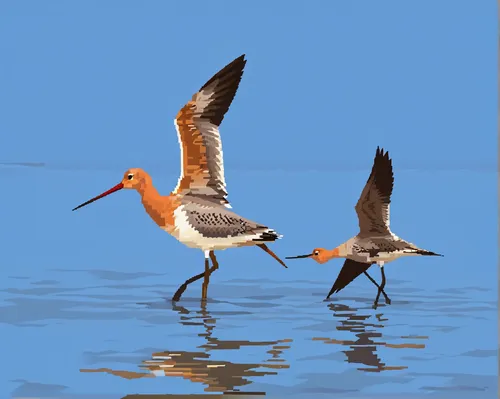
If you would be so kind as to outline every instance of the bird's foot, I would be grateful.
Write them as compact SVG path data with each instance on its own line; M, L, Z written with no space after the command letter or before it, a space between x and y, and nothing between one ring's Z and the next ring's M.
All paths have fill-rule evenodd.
M385 300L385 302L388 306L389 304L390 306L391 302L390 298L386 297Z
M372 305L373 310L374 309L377 309L378 305L376 302Z
M171 300L173 302L178 302L180 300L181 296L182 295L174 295Z
M179 301L180 299L187 287L188 286L184 284L180 286L178 290L177 290L172 298L172 301L175 302Z

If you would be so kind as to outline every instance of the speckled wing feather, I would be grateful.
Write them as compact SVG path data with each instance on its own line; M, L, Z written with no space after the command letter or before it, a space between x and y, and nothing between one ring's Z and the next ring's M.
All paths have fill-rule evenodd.
M219 127L235 96L241 79L246 61L243 55L233 61L217 73L205 84L179 112L175 120L181 151L181 175L174 193L183 195L187 194L201 196L212 202L230 207L227 195L224 171L222 145L219 131Z
M359 237L384 236L391 234L390 229L390 204L394 181L392 163L388 153L377 147L375 158L371 173L359 199L355 207L358 216L360 232Z
M209 201L205 201L188 196L190 197L185 197L183 210L186 214L187 220L192 227L206 238L226 238L242 236L249 236L251 241L274 241L280 237L277 233L265 226L244 218L236 214L227 208L220 206L213 206Z
M368 270L373 263L363 263L355 261L350 259L346 259L340 272L329 293L327 298L343 289L361 274Z
M363 240L362 246L365 250L358 253L364 252L371 257L377 257L380 253L391 254L414 253L422 255L429 255L442 256L431 251L421 249L411 243L399 238L395 239L388 239L381 237L373 237Z

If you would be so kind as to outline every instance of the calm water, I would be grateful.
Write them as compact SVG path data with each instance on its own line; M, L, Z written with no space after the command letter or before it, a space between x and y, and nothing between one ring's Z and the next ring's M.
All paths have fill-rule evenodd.
M2 199L3 262L0 271L0 328L2 343L0 398L122 398L136 393L135 398L163 397L149 394L216 394L241 391L269 397L326 398L410 397L469 398L495 398L497 390L497 217L496 174L485 171L418 172L397 170L392 212L394 232L423 247L446 255L442 258L403 259L387 266L387 291L393 305L370 308L376 289L362 276L328 302L323 301L338 272L341 261L318 265L309 260L289 261L287 271L256 247L220 252L221 269L212 276L207 305L200 304L201 284L193 284L175 306L169 299L179 284L203 268L202 253L185 248L153 225L142 210L136 193L121 193L72 214L71 208L117 183L122 173L121 169L88 171L14 167L0 169L0 183L16 191ZM357 225L353 207L369 171L291 173L270 170L264 180L258 172L236 172L227 176L233 208L248 217L272 225L286 237L272 247L281 256L305 253L315 246L333 247L356 233ZM165 193L177 178L152 170L155 182ZM374 266L370 273L379 281L379 272ZM300 187L309 187L307 194L300 194Z

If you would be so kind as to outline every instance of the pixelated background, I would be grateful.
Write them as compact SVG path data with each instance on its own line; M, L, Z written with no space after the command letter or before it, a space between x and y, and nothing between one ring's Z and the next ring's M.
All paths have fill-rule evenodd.
M266 392L269 396L305 398L415 396L492 398L497 390L497 80L497 15L494 1L298 1L183 1L1 1L0 6L0 176L1 254L0 276L1 398L121 398L129 394L197 394L230 391ZM200 284L190 287L176 307L168 300L179 284L203 268L201 251L188 249L154 225L144 211L136 193L122 192L74 213L72 207L118 183L127 167L142 167L152 175L154 184L166 195L176 184L179 173L179 149L173 120L178 110L210 76L243 52L248 60L239 91L221 127L229 198L236 212L274 228L285 237L270 247L281 257L305 253L317 246L332 248L358 232L354 206L369 174L377 145L383 146L393 157L395 183L391 213L393 232L421 247L444 254L444 258L405 258L386 266L387 290L393 305L371 310L374 288L366 278L359 278L328 302L322 302L342 265L340 259L320 266L311 260L289 261L287 271L257 248L219 251L220 269L212 276L207 306L199 306Z

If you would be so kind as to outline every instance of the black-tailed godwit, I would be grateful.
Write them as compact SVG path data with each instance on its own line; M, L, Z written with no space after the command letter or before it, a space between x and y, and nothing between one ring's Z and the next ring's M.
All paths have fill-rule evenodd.
M392 303L384 291L386 280L384 269L384 264L405 256L443 256L433 252L422 249L396 236L390 229L390 206L394 180L392 162L387 151L377 148L371 173L358 201L355 207L358 217L360 231L357 235L339 246L331 250L316 247L310 254L285 258L287 259L306 258L310 257L321 264L325 263L334 258L345 258L344 264L326 299L343 289L363 272L379 289L373 307L377 307L380 294L384 295L387 304ZM382 278L380 286L368 275L367 271L371 265L377 263L380 267Z
M80 208L121 189L135 189L141 196L143 206L151 218L162 228L188 247L200 249L204 252L205 262L205 271L185 281L171 299L178 301L189 284L203 278L202 291L202 299L206 300L210 275L219 267L214 251L230 248L256 245L270 255L286 268L285 263L267 247L266 242L272 242L282 237L271 228L244 218L229 210L224 172L223 155L219 127L237 91L246 61L243 54L213 76L178 113L175 120L181 151L181 175L174 191L166 196L160 195L153 185L151 177L144 170L137 168L127 170L121 182L107 191L73 209ZM210 268L209 258L213 264Z

